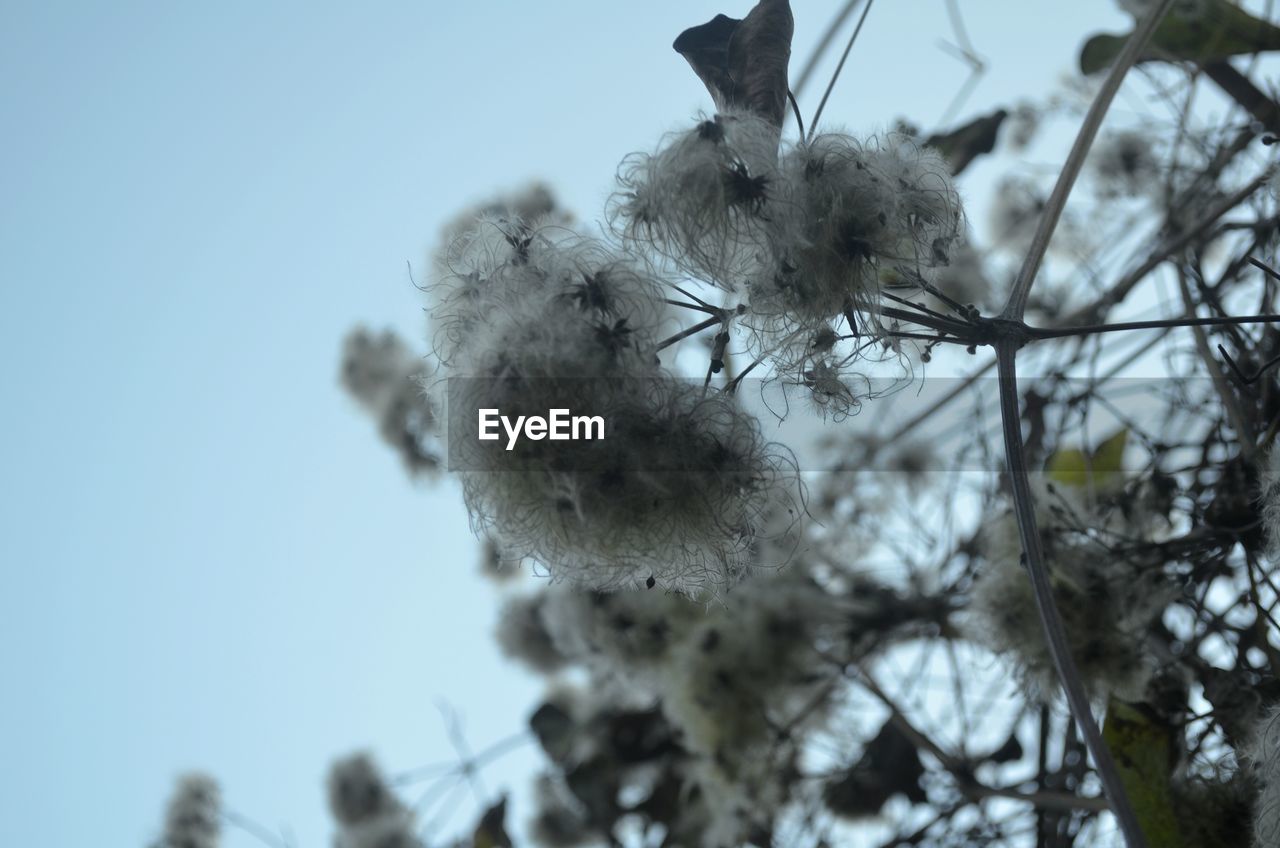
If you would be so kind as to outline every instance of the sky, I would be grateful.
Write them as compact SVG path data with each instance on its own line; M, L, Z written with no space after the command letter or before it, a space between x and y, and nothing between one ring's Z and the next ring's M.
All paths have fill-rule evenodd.
M218 777L231 807L274 828L287 824L303 847L329 843L322 779L334 756L369 747L392 773L454 757L439 704L459 714L474 749L521 731L542 684L500 658L491 638L499 591L479 576L477 547L456 484L413 485L336 379L341 337L356 323L393 328L426 351L424 300L412 282L444 221L468 204L536 178L546 180L584 221L599 218L619 160L711 106L704 89L669 43L683 29L724 12L740 17L750 6L691 0L448 3L88 3L0 2L0 350L4 437L0 442L0 665L6 685L0 703L0 845L139 846L156 834L174 775L198 767ZM938 46L952 36L944 0L881 1L871 12L825 115L860 132L884 129L901 116L931 130L963 83L967 68ZM1129 23L1109 2L961 2L969 36L990 67L957 115L959 121L1046 91L1071 69L1084 35ZM485 791L524 788L538 759L529 745L484 771ZM796 2L795 72L839 3ZM996 171L979 162L960 185L979 204ZM229 833L227 848L258 845L247 833ZM810 116L820 91L814 85L799 98Z

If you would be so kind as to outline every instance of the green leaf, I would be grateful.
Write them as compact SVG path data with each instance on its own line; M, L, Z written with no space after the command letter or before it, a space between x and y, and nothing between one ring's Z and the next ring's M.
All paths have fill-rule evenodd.
M1199 64L1206 64L1236 56L1280 49L1280 28L1267 21L1255 17L1227 0L1212 0L1204 11L1195 15L1179 14L1176 10L1169 13L1159 25L1137 61L1190 61ZM1131 34L1124 35L1100 34L1089 38L1082 49L1079 62L1082 73L1088 75L1102 71L1113 63Z
M1172 768L1177 758L1173 729L1142 707L1111 698L1108 704L1103 736L1113 756L1123 784L1140 825L1151 848L1184 848L1185 844L1179 824L1171 781Z
M1103 441L1092 454L1078 449L1060 449L1049 458L1046 464L1046 471L1052 481L1066 486L1099 490L1111 488L1120 482L1123 469L1123 456L1127 443L1128 429L1122 428Z

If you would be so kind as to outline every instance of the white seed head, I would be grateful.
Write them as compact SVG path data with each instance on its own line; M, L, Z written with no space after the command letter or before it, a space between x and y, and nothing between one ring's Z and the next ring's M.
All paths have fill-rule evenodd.
M658 681L664 713L680 731L686 748L697 757L691 771L712 817L702 843L707 846L740 845L752 826L768 821L786 803L788 775L793 773L803 733L821 726L830 713L834 667L820 655L821 646L841 645L853 610L848 600L824 590L798 566L785 571L748 578L727 595L722 606L713 606L673 653ZM781 726L791 730L787 735L776 733Z
M477 241L492 231L508 248L465 295L446 287L432 312L439 332L435 344L449 378L463 378L450 402L464 409L498 409L506 415L541 414L559 408L605 420L605 439L573 442L570 454L527 439L511 451L506 440L451 439L451 459L460 472L474 525L494 538L511 557L530 557L546 566L552 575L602 590L653 582L666 589L697 592L729 584L741 569L741 553L750 542L753 519L784 471L785 459L763 441L757 422L726 396L705 397L701 386L676 380L658 366L654 352L667 315L661 281L650 269L594 240L490 222L475 232Z
M842 624L848 623L852 610L849 602L823 589L797 567L771 575L759 575L745 581L726 596L723 607L713 607L679 647L663 680L663 703L670 720L684 731L686 744L731 772L749 762L756 746L772 739L770 729L794 716L801 706L810 703L834 669L822 661L816 646L839 637ZM814 710L811 717L819 719L823 711Z
M559 585L547 591L542 613L544 624L556 649L566 657L590 665L604 676L614 674L624 677L650 673L670 658L672 652L705 615L704 606L682 595L655 590L644 590L609 593L587 592Z
M994 286L986 270L981 254L971 244L963 244L955 251L948 266L939 270L935 283L937 289L943 294L962 305L981 307L989 306L994 293ZM931 298L928 305L946 315L952 315L952 310L938 299Z
M626 347L639 352L654 342L669 316L663 298L663 281L642 263L595 240L556 230L535 229L494 221L480 223L460 257L457 272L443 276L432 292L433 348L452 376L482 376L499 364L543 371L576 355L592 373L616 372L615 350L601 352L599 327L624 326ZM471 246L481 253L471 262ZM648 351L639 361L652 362Z
M335 839L335 848L424 848L414 832L414 815L392 792L383 775L367 753L357 753L338 760L331 766L327 783L330 810L339 825L339 831Z
M533 594L511 597L504 603L500 612L496 635L498 645L505 655L524 664L535 671L547 674L554 673L566 664L566 655L558 649L549 631L544 615L550 596L546 591Z
M1273 446L1269 452L1260 477L1260 501L1264 533L1267 545L1267 554L1275 562L1280 562L1280 449Z
M731 290L739 287L762 261L767 261L769 223L785 212L784 185L777 172L778 130L763 119L747 111L729 111L700 122L693 129L668 135L654 154L634 154L623 161L618 176L619 189L610 203L610 222L628 242L661 255L681 269Z
M1263 716L1255 732L1255 738L1247 754L1259 789L1254 809L1254 825L1255 843L1257 847L1280 845L1280 706L1271 706Z
M554 577L601 590L649 585L687 593L718 592L741 576L760 516L791 476L792 460L763 439L758 422L724 395L703 396L702 387L655 372L652 377L628 380L584 379L532 383L520 377L489 383L497 392L472 408L530 408L554 395L556 407L589 410L613 426L604 440L572 442L574 469L565 470L559 454L542 450L543 442L522 442L510 451L499 441L477 443L461 476L474 525L498 539L507 550L543 563Z
M962 242L964 222L960 200L945 162L934 150L919 147L909 136L893 134L863 140L831 131L786 152L780 165L792 206L787 224L774 223L774 262L752 280L750 312L745 320L773 339L792 337L797 330L812 331L831 319L855 309L868 315L863 331L874 332L883 282L910 287L949 263L952 251Z
M1050 509L1037 509L1037 516L1056 601L1076 666L1091 694L1100 697L1111 694L1131 700L1141 700L1153 669L1146 646L1146 630L1172 598L1172 589L1156 569L1145 569L1124 560L1100 544L1069 531ZM1007 513L993 521L983 534L985 565L974 587L967 627L974 638L996 652L1013 658L1025 681L1046 699L1059 690L1058 679L1037 612L1029 577L1022 563L1022 548L1015 517Z

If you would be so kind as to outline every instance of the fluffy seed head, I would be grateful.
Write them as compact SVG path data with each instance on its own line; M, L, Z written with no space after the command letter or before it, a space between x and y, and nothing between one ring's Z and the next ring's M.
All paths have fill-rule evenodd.
M703 606L681 595L654 590L608 593L585 592L564 587L549 589L543 609L543 620L558 651L576 661L591 665L604 675L615 674L625 677L651 673L669 659L671 654L705 613Z
M777 169L778 131L764 120L747 111L729 111L699 122L694 128L669 135L654 154L634 154L623 161L618 177L619 189L610 203L610 220L627 241L661 255L685 271L729 289L739 287L768 254L768 224L784 212L785 200Z
M357 753L334 762L330 770L327 783L330 811L341 826L348 826L365 822L397 812L403 808L388 788L382 775L369 755L365 753Z
M684 731L687 745L709 757L730 772L749 763L753 747L771 740L771 728L783 723L818 691L833 669L822 661L815 646L836 637L853 612L848 602L820 587L800 569L794 568L772 575L759 575L744 582L726 597L724 607L712 610L682 642L664 679L664 707L672 721Z
M434 349L452 376L485 376L504 366L538 374L576 357L589 373L617 372L617 355L625 347L637 352L652 344L667 319L662 280L643 264L596 241L552 229L533 229L503 221L481 222L458 249L454 274L443 276L433 293L432 323L435 328ZM603 338L599 329L620 326L627 330L613 339ZM639 361L651 364L648 352ZM570 373L581 374L576 365Z
M935 284L938 290L953 300L963 305L982 307L988 304L994 294L992 281L987 273L981 254L971 246L967 244L960 246L954 253L951 263L946 267L939 270ZM951 309L939 300L931 299L930 306L944 314L952 314Z
M848 601L823 589L796 566L781 573L752 576L727 595L723 607L713 608L673 652L659 683L664 713L681 731L685 746L697 757L692 772L712 818L704 839L704 845L743 845L752 826L768 821L786 800L788 782L796 769L801 733L819 725L829 713L833 665L822 660L818 646L839 645L852 611ZM789 728L790 733L778 733L777 728Z
M546 674L553 673L565 665L566 657L557 647L549 632L544 614L549 596L546 592L529 595L512 597L502 607L496 632L497 641L500 648L506 656L521 662L533 670Z
M1029 180L1018 177L1007 177L998 185L989 214L989 224L994 241L998 246L1017 251L1029 243L1045 207L1046 197L1035 184Z
M698 591L729 583L740 569L739 557L750 539L752 520L784 469L784 461L762 438L757 423L725 396L704 396L702 386L678 381L657 366L654 350L666 316L660 281L651 271L595 241L488 223L475 231L475 240L508 244L499 261L474 262L484 281L465 297L446 290L432 313L444 336L436 342L451 382L451 405L464 410L497 409L504 415L546 415L551 408L604 419L605 439L573 442L569 448L527 439L510 451L506 440L451 439L451 460L462 472L465 493L475 526L492 535L511 557L532 557L553 573L599 589L652 582L679 591Z
M335 841L335 848L424 848L414 832L413 815L393 794L381 772L367 754L359 753L337 760L331 767L327 783L330 809L339 826L339 832Z
M181 777L167 808L162 848L217 848L220 842L221 795L217 784L209 775L193 773Z
M1010 149L1015 152L1023 152L1030 146L1034 139L1040 126L1042 118L1041 112L1032 103L1022 102L1013 107L1005 126L1005 139Z
M536 844L548 848L575 848L593 840L596 836L591 829L586 817L579 804L548 775L541 775L535 785L535 800L537 809L530 825L530 831Z
M1084 682L1095 696L1113 694L1131 700L1141 699L1152 670L1144 639L1147 627L1172 597L1171 588L1158 573L1130 564L1097 543L1072 534L1046 509L1038 519L1055 595L1073 657ZM1013 514L1005 514L984 533L985 570L979 575L971 600L969 628L975 639L997 652L1014 658L1023 677L1045 697L1058 690L1057 676L1040 623L1028 575L1022 564L1021 543Z
M910 285L949 263L952 252L962 239L963 221L960 200L945 162L935 151L920 147L909 136L894 134L862 140L835 132L825 133L785 153L781 167L792 205L789 226L774 226L775 262L751 282L751 320L777 338L791 335L796 328L813 328L852 309L866 313L874 326L883 282Z
M1150 135L1134 130L1127 130L1107 134L1097 142L1090 155L1091 174L1098 194L1103 198L1130 197L1140 196L1151 191L1161 168L1154 153Z
M1259 791L1254 810L1254 824L1255 846L1271 846L1280 844L1280 707L1272 706L1265 714L1259 724L1252 747L1248 754Z
M1274 562L1280 562L1280 449L1273 447L1269 452L1260 477L1260 503L1268 555Z
M556 381L531 386L518 378L499 388L507 398L507 390L545 405L549 395L557 398L556 406L590 411L608 422L605 440L569 442L572 455L544 448L544 442L522 442L509 452L501 442L485 442L468 458L463 487L474 523L501 540L505 548L543 563L554 576L599 589L651 585L682 592L718 591L740 575L758 522L774 494L785 487L791 465L789 458L763 439L758 423L724 395L703 396L701 386L658 374L650 378L610 381L601 379ZM466 407L519 408L519 404L486 402ZM580 403L560 399L576 395Z
M377 419L383 440L398 452L410 472L429 472L439 468L438 423L434 405L424 386L427 370L425 363L411 353L407 346L390 330L375 333L363 327L358 327L349 333L344 343L341 376L344 387Z

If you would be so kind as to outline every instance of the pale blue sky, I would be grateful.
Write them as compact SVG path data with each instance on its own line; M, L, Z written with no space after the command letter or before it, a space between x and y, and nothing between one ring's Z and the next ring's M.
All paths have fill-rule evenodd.
M584 218L597 218L619 159L710 105L699 83L669 44L680 29L751 5L698 0L419 3L13 3L0 3L0 111L5 141L0 180L0 392L4 400L0 521L0 666L5 684L0 706L0 845L134 846L154 835L174 774L198 766L219 777L231 805L272 825L289 822L305 847L328 844L321 783L329 759L366 744L394 771L451 756L434 700L445 696L464 716L476 747L521 729L539 683L500 659L491 641L495 590L476 576L476 551L456 486L414 487L335 380L340 339L353 322L392 326L424 347L422 305L404 263L418 267L442 221L470 201L541 176ZM966 71L936 46L949 32L942 0L880 0L826 115L857 130L881 129L903 115L927 127L943 113ZM964 118L1046 90L1073 62L1084 33L1127 23L1108 2L970 2L964 3L970 35L992 66L960 115ZM796 2L795 70L837 2ZM536 758L527 750L488 771L488 787L522 787ZM962 187L975 195L992 173L977 166ZM802 99L807 116L816 102L816 85ZM255 844L236 832L228 848Z

